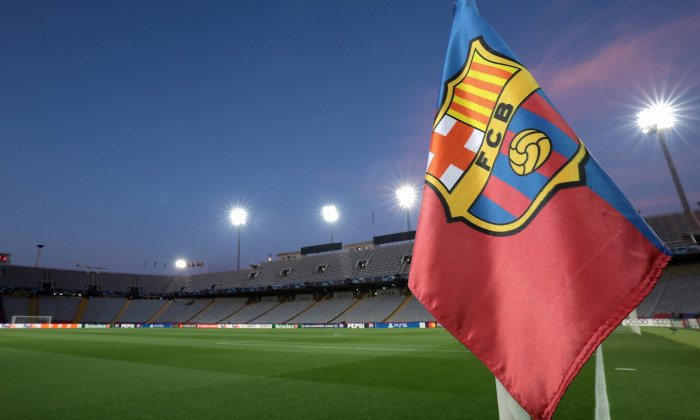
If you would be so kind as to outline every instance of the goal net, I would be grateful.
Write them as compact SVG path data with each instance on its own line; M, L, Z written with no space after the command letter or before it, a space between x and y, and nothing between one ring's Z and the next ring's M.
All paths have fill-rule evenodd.
M620 333L632 333L636 334L641 335L640 323L637 314L636 308L635 308L615 331L615 332Z
M11 317L11 324L50 324L52 321L52 316L32 316L16 315Z

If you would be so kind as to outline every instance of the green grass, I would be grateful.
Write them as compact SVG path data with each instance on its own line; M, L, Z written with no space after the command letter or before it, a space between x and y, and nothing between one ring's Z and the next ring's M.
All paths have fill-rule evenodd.
M497 414L494 379L487 369L444 330L303 330L86 329L80 330L0 330L0 419L103 418L227 418L318 419L427 419L495 419ZM683 330L666 335L659 329L645 335L613 334L603 345L612 418L699 418L694 406L697 381L700 376L700 332ZM594 363L588 363L571 385L554 417L560 419L592 419L594 407ZM616 366L635 370L618 371Z
M680 330L672 334L669 328L642 327L643 335L625 334L613 334L604 342L603 347L607 388L610 401L612 419L626 418L671 419L700 419L700 409L698 404L697 387L700 382L700 330ZM616 369L637 369L633 371Z

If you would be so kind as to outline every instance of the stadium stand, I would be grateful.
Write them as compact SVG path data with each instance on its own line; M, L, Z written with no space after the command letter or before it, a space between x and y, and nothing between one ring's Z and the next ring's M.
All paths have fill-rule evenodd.
M42 283L44 283L48 273L55 270L32 268L34 267L10 266L12 265L3 267L4 275L0 276L0 287L5 288L11 288L17 290L28 290L41 288Z
M680 212L671 213L644 217L645 221L654 231L667 245L672 250L694 245L695 243L689 236L691 229L686 217L684 213ZM700 210L696 210L694 214L700 221Z
M94 275L94 284L98 290L104 291L121 292L126 292L130 291L132 287L138 287L135 281L136 275L132 276L124 274L105 273L102 273Z
M160 299L136 299L129 301L129 305L124 312L120 316L112 322L127 323L141 323L146 322L156 315L163 306L171 301Z
M407 274L410 267L410 258L412 251L412 242L392 244L368 249L310 255L300 258L261 262L257 268L250 272L254 274L244 284L248 287L256 287L277 286L321 283L337 280L349 280L357 278L368 278L402 274Z
M113 320L128 301L126 297L90 297L86 310L81 319L82 322L91 323L108 323Z
M38 312L37 315L42 316L52 316L52 322L59 322L68 323L72 322L80 301L80 297L58 296L39 296Z
M50 315L56 321L72 321L90 323L147 323L324 323L344 321L351 322L400 322L435 321L431 315L410 293L406 287L414 243L401 237L402 242L386 243L379 241L349 244L341 251L328 251L307 255L297 252L279 254L276 261L264 261L247 269L222 272L170 276L126 274L80 270L65 270L5 265L0 271L1 321L7 322L15 315ZM682 212L644 218L675 253L672 262L665 270L657 286L639 306L637 315L645 317L700 313L700 246L689 241L689 227Z
M220 322L224 323L247 323L252 321L279 305L278 298L275 296L270 296L263 298L263 301L247 305L237 312Z
M251 287L259 287L270 286L278 284L293 271L295 267L296 259L292 260L278 260L266 262L262 262L253 273L258 273L252 278L246 280L246 286Z
M340 293L336 293L335 296L327 300L320 301L315 305L304 312L289 320L289 323L327 323L338 317L358 300L353 297L353 292L342 292Z
M134 275L132 281L132 287L137 287L141 291L147 293L165 293L172 283L179 283L181 280L176 276L142 276Z
M207 307L214 300L210 299L174 299L171 303L165 310L152 320L152 322L161 323L185 323Z
M205 274L190 276L181 276L173 281L171 281L165 289L166 293L173 292L179 292L203 290L212 290L218 288L222 279L227 273L207 273Z
M10 322L13 316L20 316L35 315L29 313L29 298L25 296L6 295L2 295L2 299L1 302L3 306L3 311L6 319L5 322Z
M226 276L221 279L220 288L223 289L230 289L244 287L244 284L250 271L248 270L240 270L236 271L232 271L226 272Z
M404 306L396 313L387 320L387 322L413 322L432 321L436 321L432 315L415 297L411 296Z
M85 272L65 270L45 270L44 274L44 278L38 286L40 287L46 283L50 284L50 287L43 287L46 288L69 290L85 290L89 281L89 277Z
M171 283L166 291L171 292L188 292L212 290L223 290L242 287L248 274L248 270L242 270L238 271L233 271L201 274L197 275L182 277Z
M277 306L272 310L255 319L255 323L285 323L307 309L315 303L311 295L301 295L303 296L298 296L296 300L285 302Z
M700 264L688 265L670 266L666 268L655 288L651 292L640 304L637 309L637 313L639 317L652 317L659 314L674 314L690 313L695 314L700 313Z
M354 322L382 322L388 318L393 312L397 310L399 306L407 297L400 295L398 289L388 289L376 293L382 293L372 297L360 300L347 311L338 316L337 321Z
M352 278L362 277L361 273L370 259L370 256L373 250L371 249L363 249L361 250L352 250L340 253L335 253L333 261L329 263L322 279L327 280L354 279Z
M230 298L224 297L216 297L212 305L203 312L190 320L190 322L197 323L217 323L229 317L242 308L247 305L248 297L242 297Z
M298 284L306 282L317 282L324 275L327 268L333 264L335 253L326 253L328 254L312 255L297 259L290 260L296 262L292 270L285 276L279 278L279 284Z
M412 254L413 242L401 243L403 244L381 246L373 249L366 267L361 274L362 277L372 277L408 273L410 266L410 258Z

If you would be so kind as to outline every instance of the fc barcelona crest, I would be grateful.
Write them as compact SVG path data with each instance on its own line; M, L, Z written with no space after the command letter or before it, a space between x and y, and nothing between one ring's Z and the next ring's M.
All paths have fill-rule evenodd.
M462 69L444 84L442 100L434 124L426 180L442 200L448 220L464 222L481 231L493 235L510 235L523 229L555 193L562 188L582 185L585 175L583 168L588 158L587 150L578 138L549 103L531 74L519 63L490 49L481 37L471 40L468 57Z

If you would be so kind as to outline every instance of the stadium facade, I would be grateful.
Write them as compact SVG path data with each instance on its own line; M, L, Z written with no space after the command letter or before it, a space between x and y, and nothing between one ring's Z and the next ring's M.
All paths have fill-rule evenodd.
M266 261L243 270L191 275L143 275L14 266L7 261L0 268L0 323L8 323L15 316L50 316L54 323L120 323L229 324L368 323L435 322L434 318L411 294L406 284L411 265L414 231L375 238L371 241L343 246L339 243L304 248L300 251L280 254L276 260ZM638 316L646 318L678 318L697 319L700 308L700 246L688 235L689 227L681 212L645 218L649 224L674 252L674 256L655 288L638 307Z

